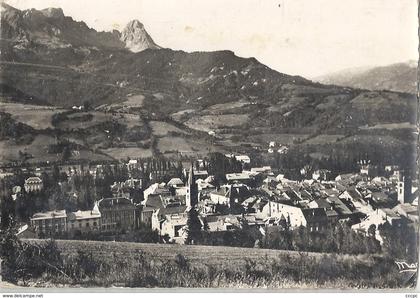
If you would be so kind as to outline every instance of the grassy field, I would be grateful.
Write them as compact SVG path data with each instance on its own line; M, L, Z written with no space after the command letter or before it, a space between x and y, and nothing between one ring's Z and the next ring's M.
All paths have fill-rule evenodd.
M295 141L301 140L306 138L309 136L306 134L260 134L256 135L251 135L246 139L249 141L259 143L262 145L267 145L272 141L276 142L278 144L291 144Z
M194 117L185 122L185 126L186 125L191 128L197 130L206 131L213 130L218 128L227 127L234 127L241 126L247 123L249 119L249 115L231 114L226 114L224 115L207 115Z
M318 135L305 141L304 144L308 144L315 145L333 143L337 142L340 139L344 137L344 135L340 135L336 134L332 135L328 135L320 134L322 135Z
M92 252L105 259L114 254L122 258L132 253L144 253L150 258L156 261L164 261L173 260L178 254L182 254L193 264L199 265L203 264L223 266L230 266L234 264L236 266L244 265L247 259L256 261L265 259L270 260L278 259L282 255L287 254L293 257L299 257L299 252L264 249L245 248L217 246L202 246L172 245L146 243L112 242L65 240L56 240L58 246L64 255L69 256L73 256L81 249L87 252ZM318 259L322 257L322 254L316 253L308 253L308 255ZM343 259L349 258L349 256L339 256Z
M415 130L415 125L411 124L408 122L404 122L400 123L393 123L379 124L372 126L367 126L367 125L359 127L361 129L369 130L378 129L386 129L390 130L399 129L410 129Z
M161 137L163 138L159 138L157 146L158 150L163 153L171 151L186 152L192 152L193 150L192 146L187 143L185 139L186 138L178 137Z
M182 110L178 112L171 114L171 117L176 121L180 121L185 117L190 114L194 113L196 111L193 109L189 109L185 110Z
M186 133L184 131L178 128L171 124L165 122L159 121L150 121L150 125L155 136L166 136L169 132L184 133Z
M42 129L53 128L51 121L53 115L61 112L66 111L65 110L54 107L34 105L23 104L17 103L8 103L0 102L0 111L2 111L11 114L12 118L19 122L21 122L36 129Z
M19 151L30 154L34 158L40 158L52 161L60 159L60 156L56 154L49 154L47 151L48 145L55 144L55 140L53 137L45 135L35 135L33 141L29 144L16 144L14 140L0 141L0 161L5 162L20 159L19 155Z
M146 158L151 157L153 153L151 149L146 149L134 147L132 148L123 148L116 147L112 148L102 149L101 151L106 154L116 159L126 159L127 157L134 158Z
M209 246L192 246L137 243L55 240L62 259L58 265L59 271L48 268L47 272L26 282L45 287L52 286L77 287L193 287L258 288L366 288L373 288L401 287L403 284L394 263L380 256L352 256L262 249ZM43 244L46 240L24 240L34 244Z
M58 127L63 130L82 129L88 128L99 124L108 121L112 120L111 114L107 114L102 112L78 112L69 115L66 120L59 123ZM92 119L86 120L82 118L87 116L91 115Z
M145 96L141 94L136 94L138 95L134 95L128 96L126 101L119 103L115 103L98 107L98 109L112 110L116 111L119 110L123 110L133 108L139 108L143 107Z

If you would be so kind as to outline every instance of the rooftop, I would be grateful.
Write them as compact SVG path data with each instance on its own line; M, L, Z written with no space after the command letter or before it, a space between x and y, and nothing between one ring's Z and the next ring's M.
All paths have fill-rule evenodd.
M226 174L226 179L229 180L243 180L250 179L250 176L246 173L233 173L229 174Z
M132 202L127 198L123 197L115 197L111 198L107 198L101 199L98 203L99 207L106 208L119 205L132 205L134 206Z
M84 211L78 210L77 212L73 212L69 213L68 218L70 220L78 220L85 219L100 218L101 216L102 215L98 212L95 212L90 210Z
M66 218L67 216L66 211L64 210L53 210L55 211L50 211L41 213L37 213L33 215L31 219L34 220L48 219L57 218Z
M25 180L25 183L42 183L42 179L38 177L34 176L35 177L30 177Z
M183 181L179 178L172 178L167 184L168 186L179 185L184 185Z

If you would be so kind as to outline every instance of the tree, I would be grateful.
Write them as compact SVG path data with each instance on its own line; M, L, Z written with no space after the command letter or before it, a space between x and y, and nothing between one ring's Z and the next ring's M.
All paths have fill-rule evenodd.
M187 238L186 240L187 244L193 244L201 238L201 231L202 225L200 220L198 211L194 208L192 208L188 211L187 228L186 230L187 234Z
M17 227L13 217L8 215L7 226L2 224L2 228L0 230L0 256L3 261L4 266L2 269L2 275L9 279L13 279L17 268L17 260L19 255L18 252L21 244L19 240L16 235L17 233ZM1 222L3 223L3 217Z
M376 226L373 224L371 224L368 229L368 236L371 237L375 237L376 233Z
M85 111L89 111L91 108L91 103L89 101L85 100L83 103L83 107Z
M70 159L71 155L71 151L69 147L70 146L65 146L63 149L62 157L62 161L68 161Z
M411 226L402 224L404 225L399 226L391 225L387 222L379 226L378 229L383 239L383 245L384 253L389 256L393 258L400 258L407 261L412 262L417 261L418 253L418 248L417 244L418 234L415 228Z
M233 157L231 158L226 157L225 155L221 153L216 152L210 154L209 159L209 164L208 168L209 174L214 175L216 184L221 181L225 181L225 175L228 173L242 172L242 164Z

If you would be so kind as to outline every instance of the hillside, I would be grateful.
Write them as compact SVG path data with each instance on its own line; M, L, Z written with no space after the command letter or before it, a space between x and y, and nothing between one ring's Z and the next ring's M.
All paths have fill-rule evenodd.
M0 70L1 101L9 103L5 111L18 121L27 121L19 117L21 104L51 106L50 114L61 114L63 109L74 116L73 121L57 115L53 127L59 136L70 140L79 146L74 158L119 159L129 157L146 157L158 154L173 156L179 154L203 155L215 150L224 152L247 151L273 140L282 143L302 142L320 135L337 135L341 139L355 135L370 135L368 143L402 152L412 147L413 136L406 138L398 134L401 122L404 130L413 131L417 101L414 95L387 91L370 91L317 83L298 76L292 76L275 71L253 58L242 58L229 51L187 53L158 47L139 21L132 21L123 32L99 32L65 15L61 9L31 10L20 11L2 3L1 32L2 36ZM33 149L29 139L24 145L11 138L0 141L0 146L14 152L29 150L36 152L27 161L39 160L34 156L46 148ZM81 112L69 110L74 106L86 106L91 116L85 115L82 126L79 122ZM38 126L36 134L51 137L51 132L45 129L45 124L34 123ZM391 135L391 141L384 144L380 139L380 135ZM396 129L380 129L382 124L391 125ZM17 156L9 156L5 159L12 162ZM30 119L44 120L35 114ZM214 132L214 137L209 137L208 132ZM50 138L45 146L55 140Z
M403 63L398 63L385 66L346 70L330 74L316 79L319 82L327 84L332 84L357 88L373 90L388 90L416 94L417 90L417 61L410 61Z

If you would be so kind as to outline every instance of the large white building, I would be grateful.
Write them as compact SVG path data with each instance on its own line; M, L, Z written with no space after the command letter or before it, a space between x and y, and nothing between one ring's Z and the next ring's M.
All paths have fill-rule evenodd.
M24 187L26 192L32 192L41 191L43 187L43 182L41 178L35 176L33 177L29 177L29 178L25 180Z

